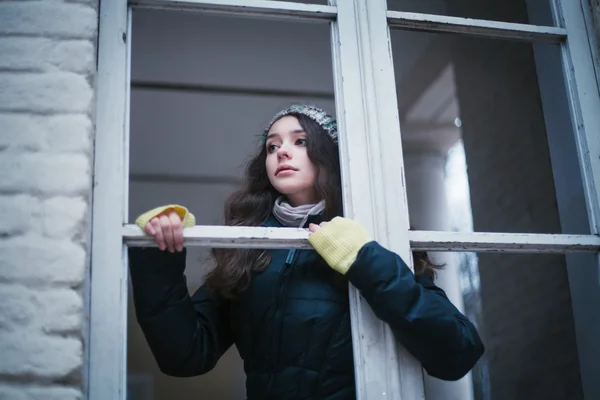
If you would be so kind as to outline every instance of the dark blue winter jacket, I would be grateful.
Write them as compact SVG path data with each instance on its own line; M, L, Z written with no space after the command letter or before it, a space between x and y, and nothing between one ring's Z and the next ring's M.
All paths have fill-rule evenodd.
M155 248L130 248L129 252L131 277L137 318L160 369L166 374L176 376L195 376L210 371L229 347L235 344L244 362L247 399L252 400L276 399L281 400L306 399L346 400L355 398L354 371L347 283L313 250L297 250L292 260L287 260L288 250L271 250L271 264L262 272L254 274L250 288L236 301L227 301L212 294L203 286L190 298L184 275L186 252L172 254ZM401 258L373 241L364 246L344 277L358 289L380 319L388 323L402 344L419 360L430 375L447 380L458 380L471 369L483 353L483 345L473 324L453 306L441 289L425 276L415 277ZM266 226L281 226L274 218L270 218Z

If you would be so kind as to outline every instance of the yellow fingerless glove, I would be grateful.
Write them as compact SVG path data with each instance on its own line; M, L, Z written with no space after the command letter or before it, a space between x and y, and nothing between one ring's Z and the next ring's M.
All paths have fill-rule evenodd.
M346 218L337 217L316 232L309 235L309 241L315 249L323 258L331 268L344 275L356 259L359 251L364 245L372 240L368 233L360 223Z
M195 217L187 208L179 205L165 205L151 210L146 212L141 215L136 219L135 223L143 229L150 220L160 214L169 209L173 209L179 216L182 220L184 228L194 226L196 222Z

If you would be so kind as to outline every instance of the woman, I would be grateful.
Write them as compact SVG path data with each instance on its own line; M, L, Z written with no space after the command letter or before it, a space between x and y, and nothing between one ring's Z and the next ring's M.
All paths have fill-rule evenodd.
M297 105L279 112L266 130L258 153L247 165L245 187L230 197L225 208L226 224L279 227L309 227L309 240L315 250L283 250L213 249L216 266L208 275L205 283L193 296L189 296L184 275L186 254L183 245L182 227L193 225L193 217L182 206L165 206L143 214L136 222L155 238L158 248L130 248L130 265L137 318L158 364L164 373L175 376L194 376L210 371L234 342L244 362L247 399L355 399L354 374L347 282L354 284L380 319L388 323L399 340L422 364L430 375L447 380L458 380L471 369L483 353L483 345L472 323L451 304L443 291L434 285L434 266L424 253L415 253L415 275L400 257L371 240L363 227L354 221L342 217L336 123L327 113L313 106Z

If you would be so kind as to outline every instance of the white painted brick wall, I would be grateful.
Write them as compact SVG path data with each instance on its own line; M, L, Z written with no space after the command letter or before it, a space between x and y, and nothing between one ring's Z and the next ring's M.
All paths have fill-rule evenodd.
M93 120L97 25L97 0L69 1L65 0L21 1L0 1L0 255L0 400L74 400L83 398L85 296L84 292L89 246Z
M44 386L30 386L26 387L13 385L8 385L0 387L0 400L79 400L83 398L80 391L72 388Z

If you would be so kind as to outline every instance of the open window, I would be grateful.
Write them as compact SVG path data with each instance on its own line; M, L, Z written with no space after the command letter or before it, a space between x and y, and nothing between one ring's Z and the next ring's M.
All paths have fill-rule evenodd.
M280 106L297 100L314 102L337 114L345 214L363 224L379 242L409 261L411 249L445 252L439 258L449 265L439 278L454 302L476 321L486 298L493 295L490 282L501 282L506 272L525 281L547 269L557 292L570 298L562 321L573 326L568 347L576 343L582 393L592 398L600 391L591 380L595 354L600 356L600 344L591 339L600 333L600 326L582 325L588 308L600 302L598 283L600 156L600 105L594 68L580 6L572 1L535 1L483 2L434 0L424 3L407 0L359 0L296 2L257 0L138 0L101 3L93 220L89 362L89 399L126 398L127 346L127 247L153 244L129 218L158 203L193 201L212 189L213 199L202 209L190 205L202 224L186 230L186 247L307 248L307 232L294 228L219 227L219 204L240 177L231 160L242 160L254 144L249 129L257 131ZM450 384L424 378L419 364L397 344L388 328L376 318L355 289L350 291L358 398L442 398L450 389L479 399L494 364L487 359L475 370L476 378ZM472 252L551 253L555 255L476 255ZM170 156L149 161L152 153L161 150ZM218 151L226 147L234 153L229 160ZM268 62L275 48L284 57ZM176 155L180 161L176 166L163 163ZM238 74L241 61L247 68L245 74ZM503 343L492 351L507 351ZM584 294L592 295L593 302L584 301Z
M261 137L265 126L278 111L294 103L311 103L334 113L335 107L331 62L330 31L327 21L302 21L240 17L216 14L140 8L132 11L131 93L130 122L129 224L134 223L135 217L158 204L185 204L193 211L198 226L223 225L223 205L228 195L240 186L244 175L243 164L264 144ZM135 316L130 290L128 321L128 345L127 376L145 376L153 380L154 398L187 398L198 392L207 398L238 399L245 397L245 376L242 362L236 347L232 346L213 370L204 375L186 380L169 377L159 371ZM207 267L212 266L208 247L188 245L186 276L190 293L194 293L203 281Z

